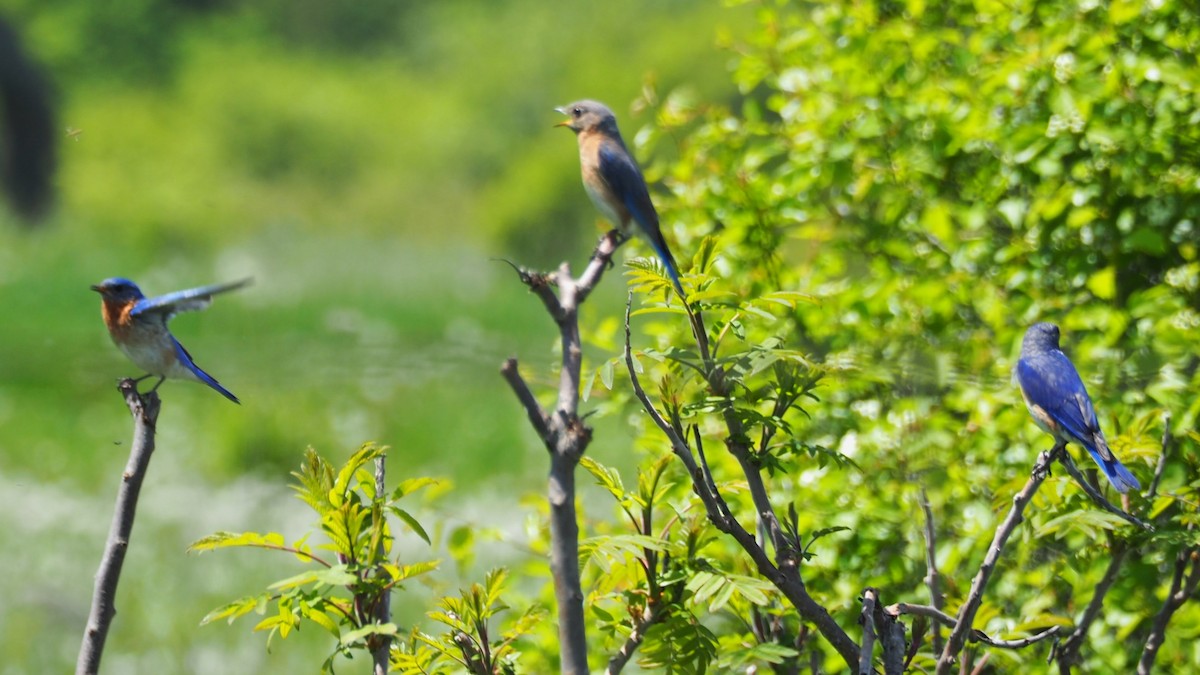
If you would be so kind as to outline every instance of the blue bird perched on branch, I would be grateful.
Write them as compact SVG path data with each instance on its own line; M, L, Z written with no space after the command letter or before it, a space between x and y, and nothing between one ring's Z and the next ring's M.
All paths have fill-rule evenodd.
M126 278L114 277L90 287L101 295L103 319L114 343L137 367L147 371L147 375L137 378L135 382L157 375L159 380L150 391L156 390L166 378L190 380L204 383L235 403L240 403L238 398L197 365L187 351L170 332L167 324L170 318L180 312L200 310L211 304L213 295L243 287L250 283L250 279L183 290L152 298L146 298L136 284Z
M590 100L582 100L555 109L569 118L555 126L564 126L575 132L578 140L583 184L590 198L601 213L625 236L637 233L646 239L664 265L675 289L682 299L687 299L681 283L677 264L668 247L660 229L658 215L651 201L645 180L639 167L622 140L614 114L603 104Z
M1023 339L1020 358L1017 364L1015 374L1026 405L1038 426L1055 437L1059 443L1077 442L1086 449L1118 492L1124 493L1131 489L1140 490L1140 483L1132 474L1113 454L1099 425L1091 400L1075 367L1059 346L1060 332L1056 325L1049 323L1036 323L1028 329Z

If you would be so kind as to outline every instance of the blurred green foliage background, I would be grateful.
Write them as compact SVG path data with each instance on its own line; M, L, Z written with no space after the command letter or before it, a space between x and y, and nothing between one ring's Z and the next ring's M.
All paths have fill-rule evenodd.
M124 0L108 3L15 0L2 9L55 84L61 130L57 209L39 228L26 228L0 209L0 300L14 319L0 322L0 544L10 553L0 565L0 673L65 671L74 660L116 487L127 456L129 419L113 384L133 371L105 335L90 284L113 275L129 276L151 294L252 274L255 285L173 325L199 363L244 400L240 409L191 384L165 383L159 447L143 497L105 662L108 672L227 672L234 657L240 672L311 672L327 654L328 636L304 633L268 654L259 638L239 628L195 628L208 609L267 580L272 560L250 553L216 558L183 555L185 544L216 529L281 528L293 537L310 528L285 486L309 443L336 460L369 438L392 444L392 475L447 475L462 489L446 524L505 530L516 543L499 548L495 560L524 555L520 495L542 489L545 456L497 371L503 358L518 353L550 383L554 326L499 257L530 265L582 264L601 230L579 183L576 149L553 107L588 95L611 102L631 132L648 119L628 107L645 83L686 84L716 99L735 95L717 39L722 26L749 25L750 15L711 3L618 1L601 5L531 1L233 3L181 0ZM624 434L606 434L595 450L631 467ZM597 302L619 303L624 293L616 281Z
M73 660L130 424L111 383L130 369L104 335L89 283L121 273L154 293L252 274L256 285L174 325L199 362L246 402L238 409L200 386L167 383L159 443L128 563L106 665L115 672L226 672L234 659L248 671L313 671L329 648L324 634L303 633L266 651L244 628L194 627L210 607L279 577L251 553L186 558L185 544L216 529L282 529L291 539L310 528L283 485L308 443L333 460L368 438L392 445L391 476L447 475L457 487L435 507L443 538L462 523L495 535L475 558L480 567L521 557L540 524L521 496L540 489L545 457L495 370L503 357L518 353L534 385L553 384L553 326L497 257L540 266L583 261L600 229L578 183L576 149L550 108L585 95L610 102L651 181L667 235L682 263L708 234L720 241L708 289L735 302L785 288L811 294L819 303L765 316L706 310L711 321L732 323L727 350L779 338L825 373L819 400L797 415L770 484L778 504L795 503L806 532L837 525L851 530L819 540L805 580L843 626L852 627L862 587L881 586L885 602L925 600L919 485L931 494L950 608L961 601L999 517L1048 440L1031 424L1009 377L1023 329L1037 319L1060 323L1118 455L1148 484L1167 412L1177 441L1159 501L1132 505L1164 519L1158 536L1140 541L1084 651L1086 671L1131 669L1179 546L1195 546L1200 278L1196 244L1200 19L1186 2L830 2L541 4L528 0L361 4L136 0L106 4L21 0L8 11L59 86L63 132L57 215L40 229L0 226L0 299L12 314L0 327L0 541L8 552L0 588L0 673L66 668ZM1073 620L1107 563L1110 533L1130 533L1094 510L1067 477L1054 475L1034 501L976 624L1000 637ZM663 443L630 408L619 376L611 394L597 384L587 405L602 411L589 457L629 472L636 461L631 445L660 455ZM587 306L590 369L620 352L617 320L626 289L613 274ZM1157 662L1166 669L1195 668L1200 611L1185 605ZM636 339L653 347L687 343L683 323L651 314ZM598 490L583 493L592 532L617 531ZM996 653L1003 670L1037 668L1044 650ZM604 604L626 592L618 577L589 566ZM745 563L717 543L704 552L713 564L746 573ZM415 622L424 608L400 594L397 622ZM548 632L526 662L534 673L554 647ZM726 613L709 620L737 643L739 624ZM834 451L858 466L826 465ZM748 406L763 382L746 382ZM705 393L678 385L695 404Z

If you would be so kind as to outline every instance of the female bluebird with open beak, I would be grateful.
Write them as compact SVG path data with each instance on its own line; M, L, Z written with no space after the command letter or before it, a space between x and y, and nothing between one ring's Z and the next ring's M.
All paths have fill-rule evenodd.
M243 287L250 283L250 279L183 290L152 298L146 298L136 284L127 279L118 277L108 279L90 288L102 295L102 316L114 343L137 367L147 371L147 375L137 378L135 382L157 375L159 380L150 391L155 391L166 378L189 380L204 383L235 403L240 403L237 397L219 384L215 379L196 365L187 351L170 332L167 325L170 318L180 312L200 310L211 304L213 295Z
M1055 437L1058 443L1076 442L1086 449L1118 492L1124 493L1131 489L1140 490L1140 483L1112 452L1100 427L1090 398L1075 367L1059 347L1060 329L1052 323L1037 323L1030 327L1025 334L1015 374L1026 405L1038 426Z
M661 233L658 216L649 195L646 183L638 165L627 149L619 132L614 114L604 105L595 101L583 100L555 109L569 118L555 126L564 126L574 131L578 139L583 185L594 204L622 235L629 236L634 230L644 236L666 268L667 273L681 298L686 297L681 284L677 265Z

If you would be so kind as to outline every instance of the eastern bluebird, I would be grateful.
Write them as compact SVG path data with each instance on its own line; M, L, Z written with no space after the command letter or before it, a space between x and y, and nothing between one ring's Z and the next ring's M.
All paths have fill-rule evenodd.
M90 287L102 295L102 316L114 343L135 365L149 373L136 381L157 375L160 379L150 391L156 390L166 378L198 381L208 385L235 403L240 403L238 398L195 364L190 355L168 330L168 320L177 313L204 309L210 304L213 295L240 288L250 283L250 279L179 291L153 298L146 298L136 284L125 278L111 278Z
M634 223L664 264L675 288L681 297L686 297L680 282L677 265L661 233L658 216L650 198L644 178L638 165L627 149L619 132L614 114L604 105L595 101L583 100L555 109L569 118L555 126L565 126L574 131L578 139L583 184L590 198L602 214L615 225L622 235L629 237Z
M1115 458L1098 423L1092 403L1076 369L1059 347L1060 329L1052 323L1036 323L1028 329L1022 342L1021 355L1016 367L1016 377L1026 405L1038 426L1055 437L1062 444L1073 441L1085 447L1116 490L1121 493L1141 489L1138 480Z

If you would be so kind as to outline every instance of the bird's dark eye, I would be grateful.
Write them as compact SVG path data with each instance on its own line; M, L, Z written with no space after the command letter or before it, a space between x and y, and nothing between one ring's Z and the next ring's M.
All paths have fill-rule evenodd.
M575 107L572 111L573 116L578 117L582 116L583 112L584 114L584 109L581 107Z

